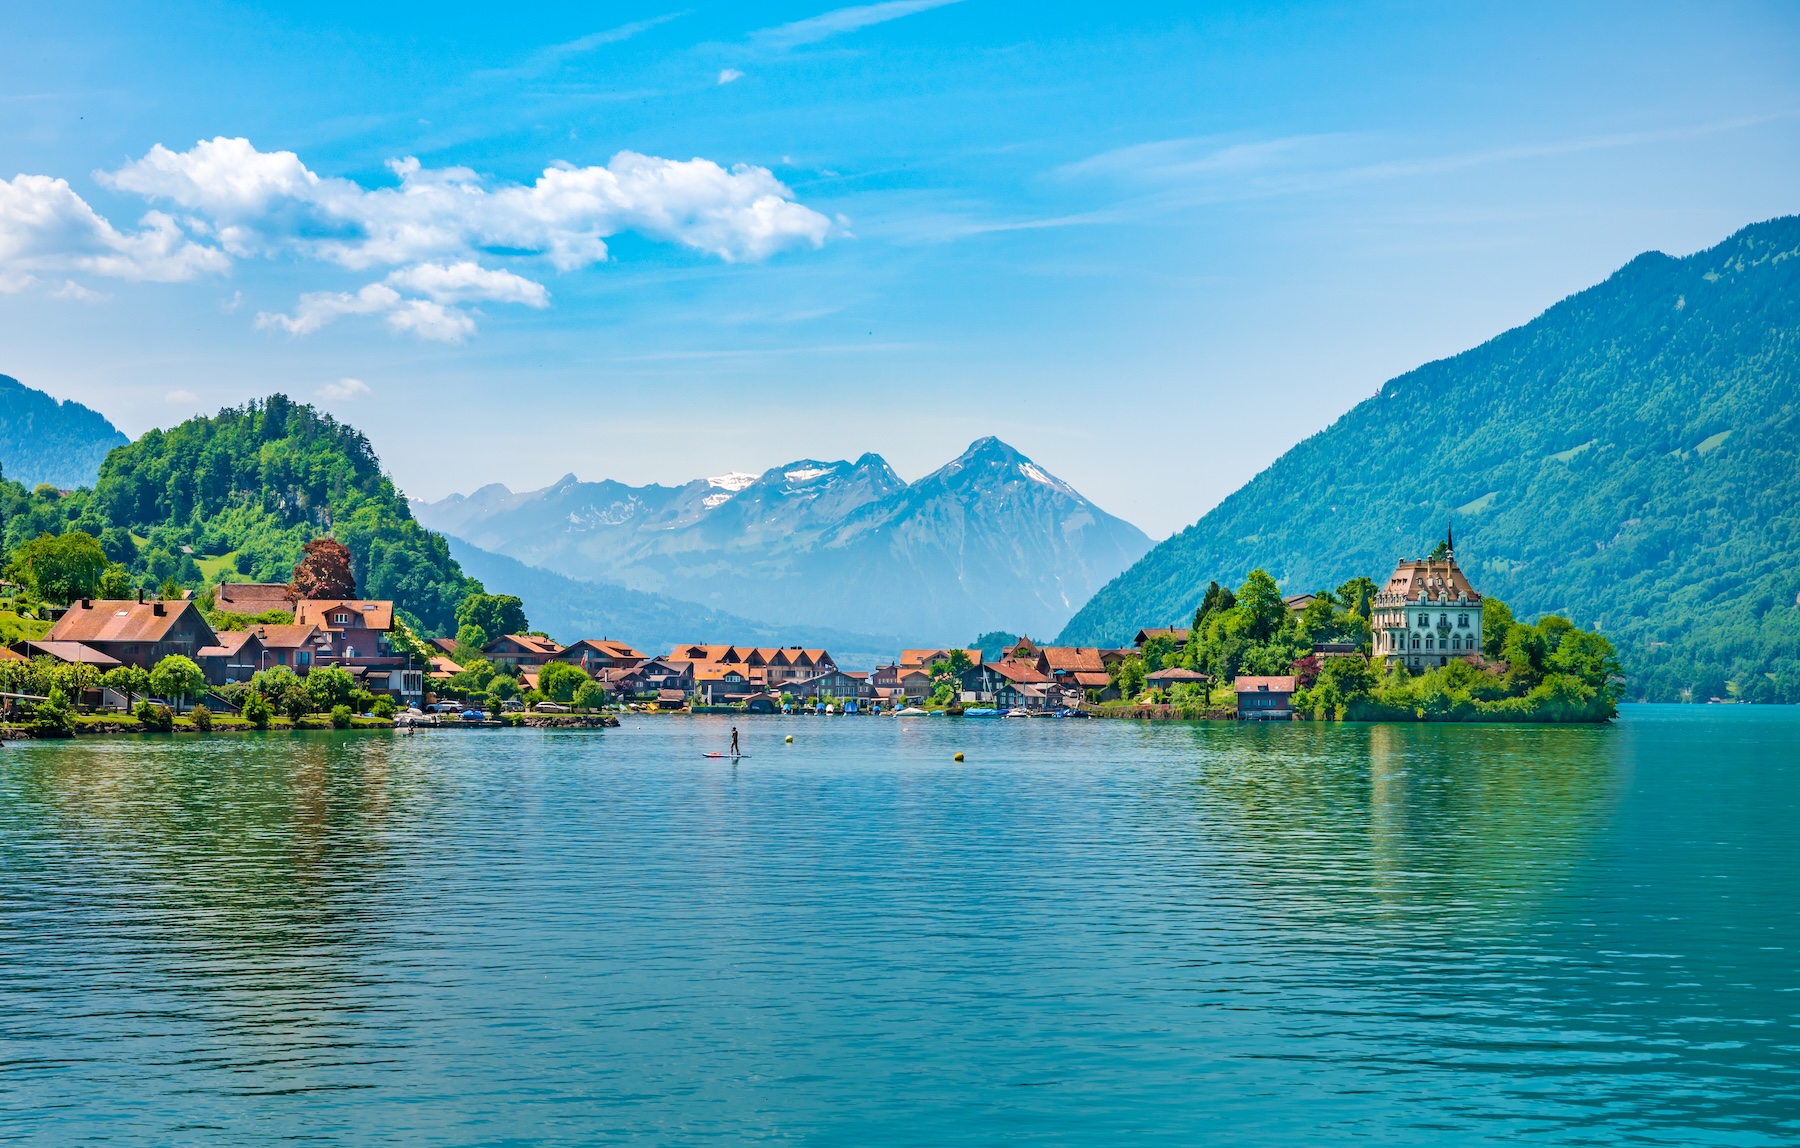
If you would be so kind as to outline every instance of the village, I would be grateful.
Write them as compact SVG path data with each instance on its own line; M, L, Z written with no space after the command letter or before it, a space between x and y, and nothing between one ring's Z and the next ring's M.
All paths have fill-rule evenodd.
M1459 659L1481 664L1482 603L1450 553L1401 562L1386 586L1364 603L1368 626L1362 641L1313 641L1288 673L1238 673L1223 682L1182 662L1192 631L1178 627L1145 627L1126 648L1061 647L1016 637L997 651L960 647L906 649L870 670L846 670L823 648L697 643L650 655L609 637L563 644L537 632L503 633L473 649L453 638L417 639L404 629L390 600L296 597L293 585L222 582L210 592L211 617L253 620L239 628L217 629L191 590L179 598L79 599L59 614L44 636L0 648L0 661L34 659L87 668L78 707L127 711L140 701L118 670L152 671L174 657L189 660L201 677L162 704L202 700L211 712L240 713L247 688L274 672L303 680L327 667L342 672L365 710L381 717L497 723L507 715L630 710L649 713L957 714L975 717L1206 717L1252 721L1289 720L1293 695L1316 675L1320 660L1349 656L1429 670ZM1288 615L1302 623L1318 596L1304 593L1280 600Z

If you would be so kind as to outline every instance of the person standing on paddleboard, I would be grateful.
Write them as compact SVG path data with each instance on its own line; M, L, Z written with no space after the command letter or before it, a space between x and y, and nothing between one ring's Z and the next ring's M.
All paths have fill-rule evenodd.
M740 756L739 739L739 734L736 727L732 727L731 732L730 751L730 755L734 757Z

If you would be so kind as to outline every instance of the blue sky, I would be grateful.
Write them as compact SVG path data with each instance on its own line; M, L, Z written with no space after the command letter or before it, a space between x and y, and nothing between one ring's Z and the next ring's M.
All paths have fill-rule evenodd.
M0 84L0 278L0 372L99 408L130 434L278 389L322 404L366 431L403 488L428 498L498 480L518 490L577 475L663 482L877 450L911 479L994 433L1156 536L1176 530L1396 373L1478 343L1651 248L1687 254L1759 219L1800 211L1800 16L1787 4L1062 6L901 0L871 5L503 6L320 4L7 5L9 63Z

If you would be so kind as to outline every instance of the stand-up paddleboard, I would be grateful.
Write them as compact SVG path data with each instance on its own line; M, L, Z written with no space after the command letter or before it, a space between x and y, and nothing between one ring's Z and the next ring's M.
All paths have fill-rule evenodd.
M748 754L731 754L714 751L704 752L703 757L713 759L736 759L748 757Z

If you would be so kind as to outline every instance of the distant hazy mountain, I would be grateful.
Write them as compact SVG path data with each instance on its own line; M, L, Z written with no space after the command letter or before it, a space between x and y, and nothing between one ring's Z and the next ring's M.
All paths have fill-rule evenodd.
M59 401L8 376L0 375L0 474L29 488L45 483L67 490L95 484L101 462L109 451L130 441L102 415L83 405L70 400Z
M955 641L994 628L1034 634L1054 633L1095 590L1149 549L1150 541L1139 529L1107 513L998 439L986 438L942 468L909 486L877 454L850 461L799 460L757 476L732 474L672 487L577 481L572 475L543 490L515 493L499 485L413 507L420 522L483 548L574 578L615 583L775 623L899 634L910 642Z
M584 638L610 638L627 642L647 654L669 653L678 644L731 642L762 645L797 644L828 649L842 669L866 669L896 656L902 644L897 638L803 626L776 627L691 603L626 588L576 580L474 547L461 539L450 537L450 552L465 572L480 580L488 592L516 595L523 599L530 622L565 644Z
M1800 699L1800 216L1750 226L1715 248L1681 259L1645 253L1605 280L1473 350L1397 377L1326 430L1299 444L1194 525L1160 545L1090 601L1062 632L1064 642L1116 642L1142 626L1186 622L1211 579L1234 582L1261 565L1293 592L1332 586L1357 573L1384 579L1402 556L1422 556L1453 516L1459 557L1478 589L1508 601L1521 616L1555 612L1603 629L1622 650L1633 697L1723 696L1727 680L1746 699Z

